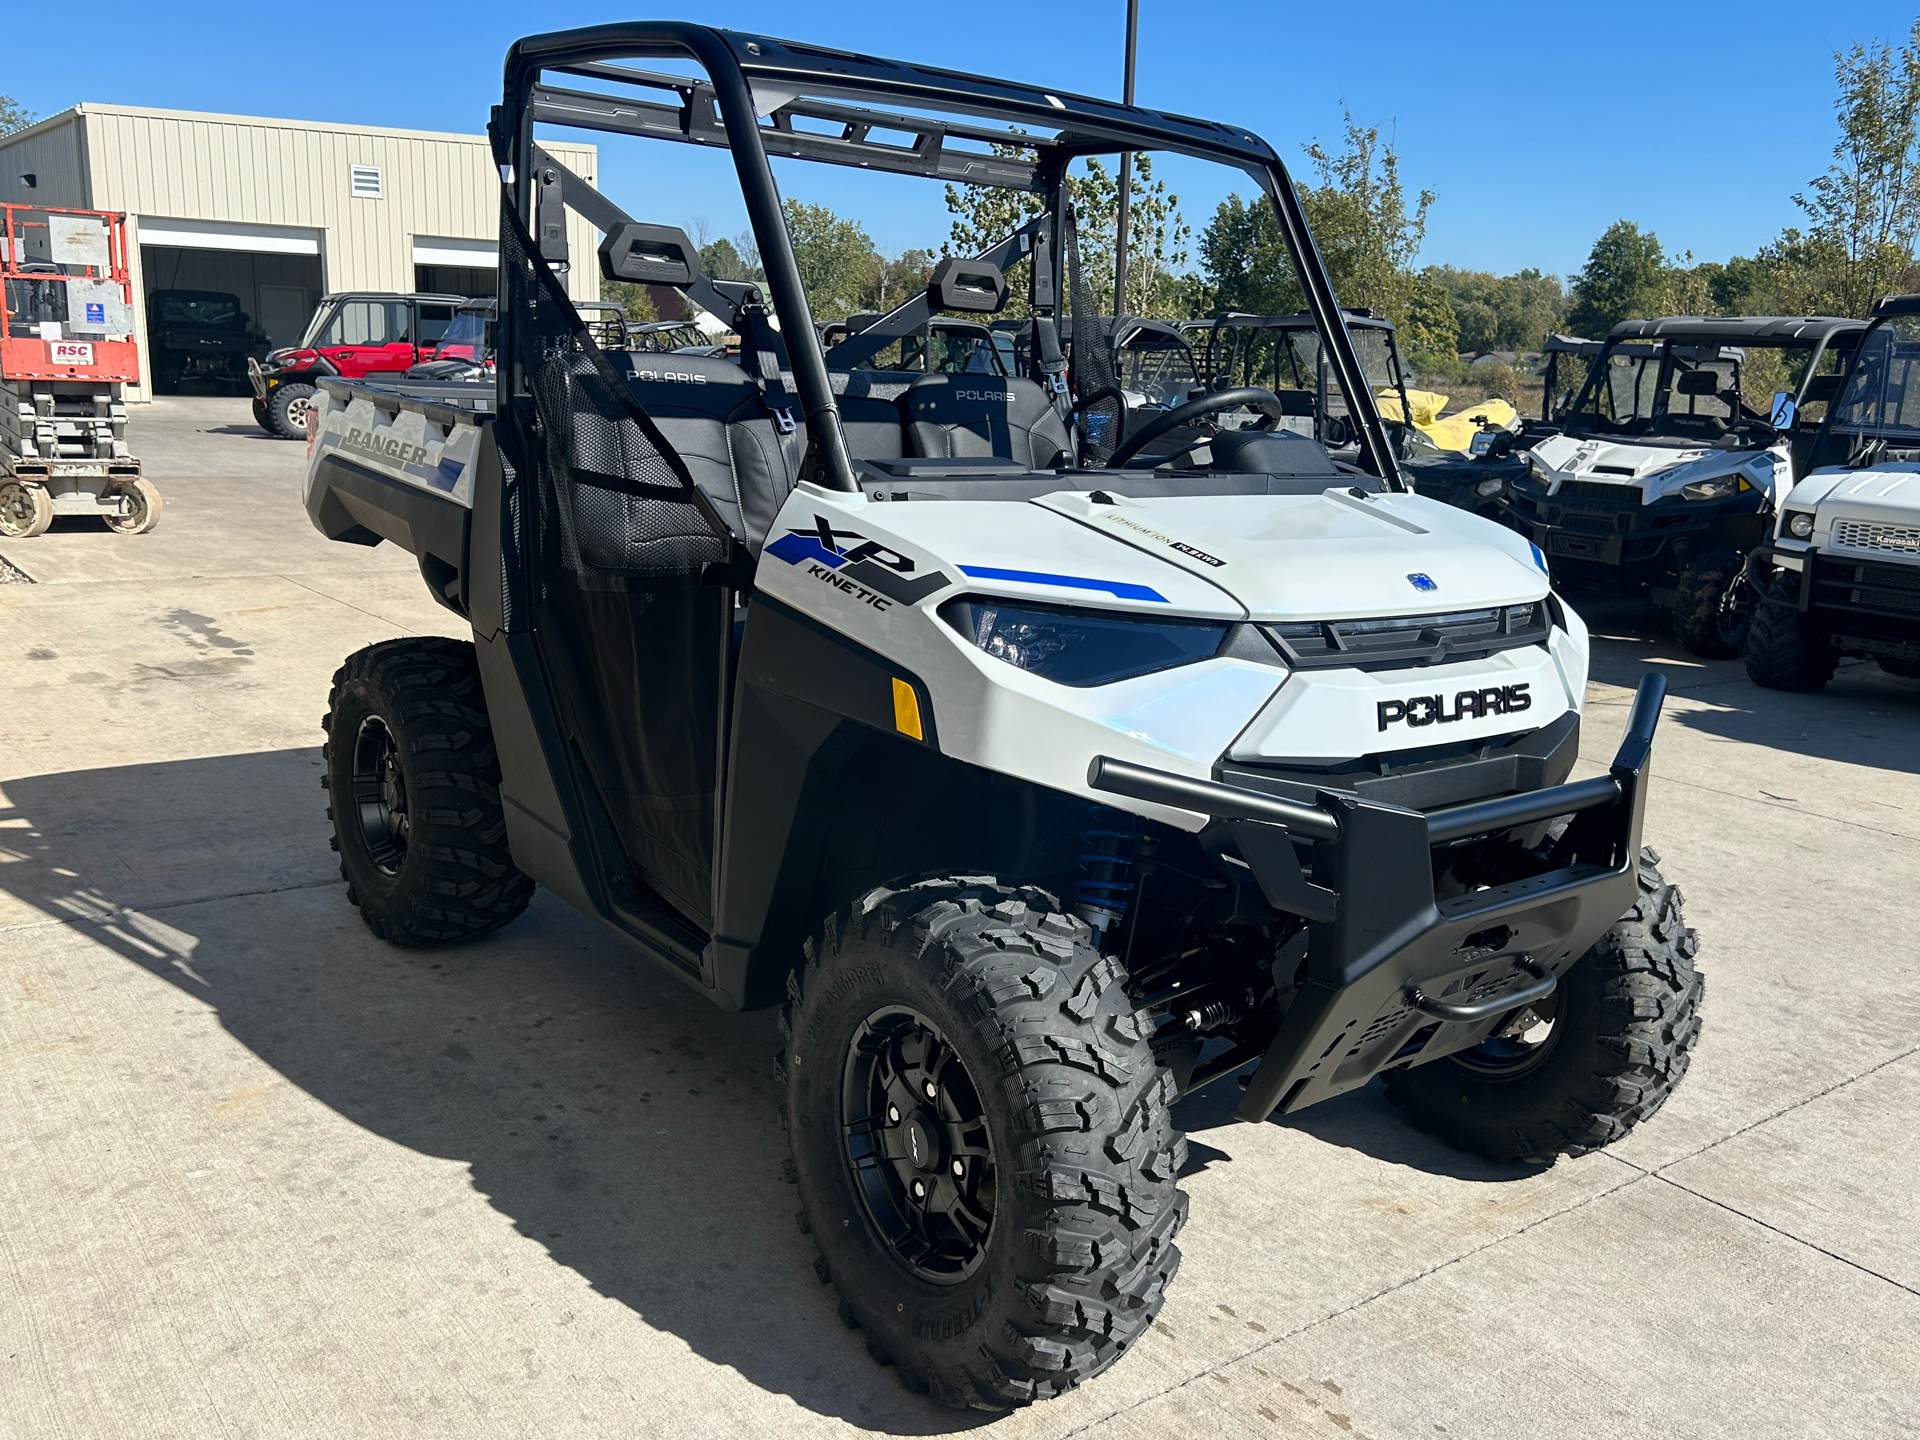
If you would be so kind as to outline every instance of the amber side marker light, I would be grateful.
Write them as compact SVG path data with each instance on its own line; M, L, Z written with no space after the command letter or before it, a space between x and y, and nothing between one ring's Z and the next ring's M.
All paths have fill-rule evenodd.
M893 678L892 687L895 723L897 731L917 740L925 740L917 696L911 684L899 678Z

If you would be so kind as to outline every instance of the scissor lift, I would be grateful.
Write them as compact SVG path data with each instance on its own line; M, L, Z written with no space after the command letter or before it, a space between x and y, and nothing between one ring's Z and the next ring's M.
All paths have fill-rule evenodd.
M120 534L141 534L157 525L163 502L127 446L123 385L138 378L138 350L134 336L124 214L0 203L0 277L4 282L4 324L0 326L0 536L22 538L41 535L58 516L98 515Z

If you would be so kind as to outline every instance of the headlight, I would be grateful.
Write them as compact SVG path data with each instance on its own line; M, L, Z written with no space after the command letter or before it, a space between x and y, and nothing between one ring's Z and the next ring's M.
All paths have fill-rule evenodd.
M1528 471L1537 479L1544 483L1551 484L1554 474L1552 468L1530 451L1525 454L1525 461Z
M1737 475L1727 475L1691 482L1680 487L1679 493L1687 500L1700 501L1722 498L1750 487L1744 477Z
M1477 495L1484 497L1490 497L1499 493L1505 486L1504 478L1495 476L1481 481L1475 487Z
M950 626L987 654L1054 682L1075 687L1092 687L1201 660L1216 654L1229 628L1225 623L1151 619L966 596L943 605L938 612Z

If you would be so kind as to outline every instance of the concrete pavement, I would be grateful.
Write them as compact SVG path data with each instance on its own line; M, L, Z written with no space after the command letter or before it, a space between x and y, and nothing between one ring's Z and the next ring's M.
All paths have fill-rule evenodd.
M1235 1125L1226 1096L1206 1092L1180 1107L1193 1149L1184 1265L1159 1324L1115 1370L1066 1399L998 1420L943 1412L904 1392L837 1322L780 1178L769 1015L723 1016L545 894L503 933L454 950L404 951L373 941L344 902L322 820L316 730L332 668L353 648L392 634L458 631L401 554L324 543L297 506L302 447L253 435L244 400L172 400L136 416L133 435L170 509L149 537L71 526L0 551L38 583L0 586L8 654L0 674L0 1115L0 1436L530 1436L934 1434L979 1427L1008 1436L1887 1436L1920 1434L1920 1146L1920 957L1911 904L1920 876L1920 686L1850 664L1822 696L1759 692L1737 665L1690 661L1634 605L1584 605L1600 639L1584 745L1590 771L1611 754L1634 679L1657 664L1675 686L1657 751L1649 836L1686 892L1708 982L1706 1031L1691 1074L1662 1114L1613 1150L1537 1172L1464 1158L1405 1126L1372 1088L1276 1124Z

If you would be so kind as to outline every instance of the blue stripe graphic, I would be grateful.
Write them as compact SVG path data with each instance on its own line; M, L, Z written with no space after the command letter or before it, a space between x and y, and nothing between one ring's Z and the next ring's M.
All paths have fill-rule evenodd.
M845 557L825 549L812 533L791 532L764 547L765 552L791 564L812 560L836 569L845 562Z
M960 565L961 572L974 578L1020 582L1070 588L1108 592L1118 598L1168 603L1165 596L1147 586L1124 582L1010 569Z

